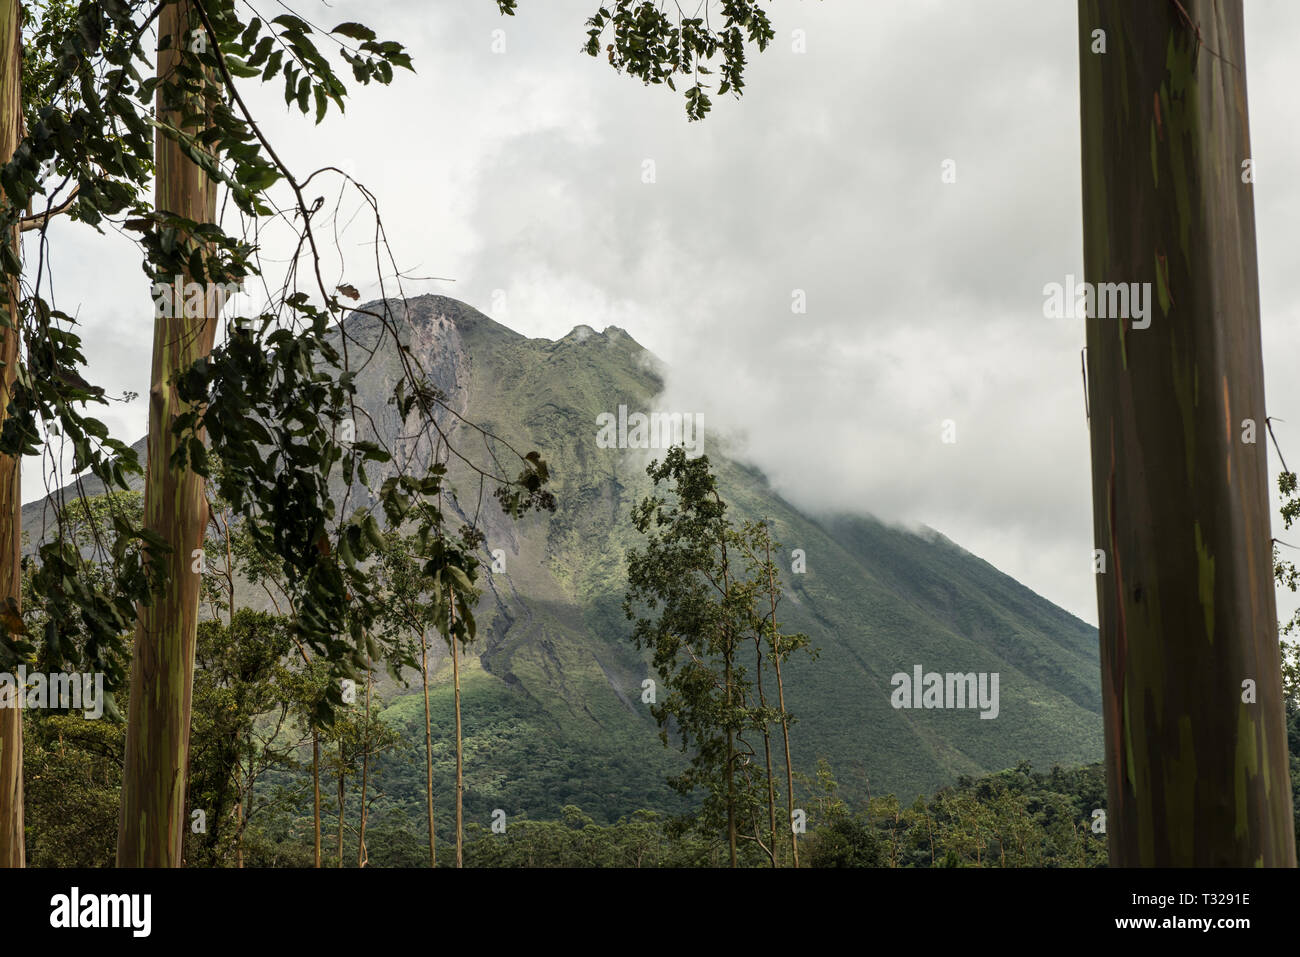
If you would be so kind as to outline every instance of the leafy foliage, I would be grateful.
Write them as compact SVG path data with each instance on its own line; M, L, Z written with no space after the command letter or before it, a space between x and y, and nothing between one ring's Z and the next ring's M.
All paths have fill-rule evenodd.
M676 91L675 76L692 78L683 96L689 121L701 120L712 108L707 82L700 79L713 73L708 64L721 54L716 96L732 93L738 97L743 93L747 45L763 52L775 36L767 15L757 0L722 0L715 12L710 1L700 5L702 15L686 16L678 6L675 17L665 12L664 5L645 0L620 0L602 5L588 21L588 37L583 50L592 57L600 56L603 35L611 34L603 49L611 66L648 84L664 84Z
M646 469L655 486L671 484L671 497L649 495L632 510L632 524L648 539L644 548L629 552L625 615L634 622L632 638L638 648L648 648L667 695L650 706L666 746L672 730L691 759L689 769L669 781L684 796L699 788L705 795L693 825L704 835L732 829L773 860L776 853L776 820L789 821L789 810L776 815L769 736L773 723L790 724L790 715L768 705L762 678L768 666L807 645L807 635L781 636L775 614L780 589L766 524L747 523L737 530L729 520L706 455L690 459L678 445ZM755 664L752 672L740 660L741 645L749 639L755 646ZM764 755L760 758L751 735L756 733L764 738Z
M243 609L235 612L228 625L218 620L203 621L199 626L191 740L188 808L204 812L205 828L187 833L186 861L194 865L210 866L233 859L246 827L263 813L271 795L255 793L258 781L273 767L292 766L296 747L302 745L302 735L291 731L291 675L286 665L292 648L285 619Z
M263 275L256 245L247 241L250 221L271 216L296 225L299 251L309 260L301 289L296 259L286 280L255 315L226 315L220 344L173 379L186 409L172 424L182 443L174 460L153 467L188 468L213 480L213 495L223 501L263 567L275 564L295 610L293 630L341 674L354 675L370 652L365 636L377 612L362 566L381 540L379 521L415 521L429 567L448 576L462 575L461 545L473 532L451 534L441 526L442 463L431 457L387 478L371 506L339 516L330 482L369 484L367 468L391 462L391 453L372 442L346 440L339 427L358 418L341 321L350 311L321 280L313 216L321 205L277 155L239 94L239 80L283 81L286 101L320 122L332 107L343 110L348 87L331 66L331 53L347 65L356 84L388 83L412 62L400 43L381 39L361 24L346 22L326 31L289 12L266 19L233 0L192 1L178 66L166 76L150 75L155 52L143 43L168 1L50 3L29 14L26 136L0 174L0 228L15 228L29 206L66 209L70 217L101 231L108 225L135 234L156 300L184 309L171 290L174 276L202 284L242 285ZM20 367L0 436L0 454L36 456L51 435L70 451L73 471L93 474L109 491L122 491L142 469L133 451L84 409L114 400L81 376L85 360L74 319L47 302L43 241L32 287L17 300L17 315L0 314L0 332L21 337ZM105 551L115 559L112 577L95 572L62 524L39 548L30 589L42 608L45 656L78 646L116 690L125 676L115 662L139 606L168 586L161 557L172 548L133 513L115 509ZM224 190L243 226L196 222L153 208L148 196L155 135L174 142ZM545 460L532 451L508 474L496 460L484 472L508 514L553 506ZM434 415L440 400L409 353L392 401L419 411L444 458L453 452ZM37 649L23 629L7 626L0 638L0 661L24 660ZM13 250L0 244L0 269L11 284L22 272ZM291 193L291 215L282 214L274 189ZM333 692L320 704L323 721L339 701ZM399 332L392 316L379 316L394 338ZM163 36L158 48L168 50L177 38ZM180 112L179 126L161 118Z

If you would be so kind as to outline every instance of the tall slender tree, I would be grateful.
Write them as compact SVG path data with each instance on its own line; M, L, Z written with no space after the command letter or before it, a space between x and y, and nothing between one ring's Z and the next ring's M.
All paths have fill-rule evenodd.
M205 480L210 474L207 436L225 468L216 486L263 556L275 555L297 598L295 630L339 671L354 675L364 662L364 626L376 613L357 562L365 556L361 528L375 519L366 512L337 532L352 537L346 563L333 555L327 523L335 507L327 485L342 458L346 480L365 479L363 461L389 457L373 443L342 449L333 428L354 405L349 376L324 373L321 367L340 365L340 355L326 339L329 318L344 311L313 271L324 311L304 293L283 289L278 307L307 322L290 335L273 313L231 322L221 349L213 349L223 299L213 292L257 271L252 249L214 223L217 182L225 183L234 206L246 217L270 214L264 191L287 179L302 223L301 241L316 262L319 256L303 191L262 133L233 83L233 76L271 78L282 72L293 103L323 119L331 102L341 106L346 89L314 44L311 25L289 13L273 18L279 35L257 37L265 24L255 15L242 22L229 0L165 0L155 8L158 37L156 78L141 89L155 94L154 210L130 225L145 232L149 263L155 272L155 321L144 528L159 594L139 608L120 829L118 862L124 866L178 865L198 592L196 569L207 519ZM394 67L411 65L399 43L378 43L372 30L345 22L329 33L360 82L389 82ZM320 706L325 712L337 704L337 689ZM353 643L338 636L345 623ZM287 62L276 40L294 54ZM196 298L188 291L192 282L203 292Z
M670 729L679 736L682 749L691 753L689 769L669 781L680 794L702 789L705 797L695 824L705 835L720 827L726 838L730 866L739 866L739 835L758 835L761 826L752 813L763 803L747 773L743 789L737 782L740 757L736 735L751 723L746 703L752 694L751 681L738 656L754 594L736 575L730 550L733 535L706 456L688 459L680 445L670 449L662 462L652 462L646 471L657 486L668 485L668 494L652 494L633 507L632 525L647 538L645 547L628 552L628 588L623 610L634 623L632 638L638 648L648 649L667 695L650 706L666 745Z
M456 763L455 789L456 793L456 868L464 867L464 752L461 707L460 656L463 649L475 639L477 625L472 611L480 593L475 586L480 563L473 551L482 543L481 534L470 528L462 528L458 538L433 540L424 569L436 597L437 626L447 642L452 659Z
M463 769L463 743L458 640L455 627L455 606L456 596L454 587L448 587L448 611L449 617L448 640L452 657L454 697L456 758L456 782L455 786L456 802L455 818L456 834L456 868L463 868L463 844L464 840L463 809L464 782Z
M185 770L188 759L191 702L200 578L190 566L202 549L208 516L203 477L190 467L173 471L172 461L181 440L172 425L185 408L174 381L175 374L212 352L219 316L204 308L195 315L180 301L155 318L144 504L146 528L171 546L165 554L150 556L167 585L165 592L140 610L133 658L118 851L118 866L174 866L180 863L184 826ZM159 122L198 138L203 134L219 93L215 81L177 82L194 36L202 35L202 26L187 0L164 6L158 20L157 109ZM155 140L156 210L196 225L212 224L216 216L216 182L194 161L182 142L160 129ZM193 232L181 236L201 262L206 247ZM192 268L184 274L185 283L203 278L203 273Z
M438 621L437 606L440 596L427 594L427 584L416 556L416 541L391 529L384 534L384 545L377 557L376 574L380 581L385 610L378 623L387 645L396 646L404 635L413 635L418 643L424 717L426 818L430 866L437 868L436 837L433 792L433 758L430 695L429 648L431 634Z
M364 868L368 862L365 840L366 829L368 821L367 794L369 786L370 753L368 745L362 756L362 782L360 796L358 839L358 868ZM365 691L364 714L365 725L369 729L371 722L371 694L372 674L369 666L364 674Z
M0 867L23 867L24 861L22 713L17 707L0 708ZM0 602L4 628L12 630L21 623L21 455L0 455ZM17 0L0 0L0 163L9 162L22 135L21 88L21 3ZM0 319L0 427L4 424L19 366L19 293L16 275L7 275L3 295L4 314ZM16 261L19 254L17 211L11 209L7 221L14 223L2 239Z
M433 778L432 735L429 688L428 655L428 634L422 631L419 636L421 657L420 661L424 714L426 812L430 867L437 868L436 834L433 805Z
M297 618L295 598L286 585L279 565L257 549L246 529L231 526L228 510L223 512L224 521L221 526L224 547L238 570L252 587L261 587L277 614ZM314 707L303 707L302 716L309 727L312 747L314 868L322 868L321 738L321 726L313 712ZM303 686L298 696L300 704L304 705L314 697L307 689L314 684L313 678L319 670L302 641L295 635L290 635L305 670Z
M792 863L795 868L799 868L798 841L798 832L794 824L794 783L789 734L791 717L787 709L782 671L782 664L801 639L806 643L808 637L801 635L787 637L780 633L776 615L780 592L775 564L772 560L772 542L769 529L765 526L763 539L767 589L766 593L769 599L771 657L774 666L778 692L778 703L783 741L786 774L788 823L790 832Z
M809 647L809 636L802 633L784 634L776 614L783 593L780 575L772 553L781 546L772 540L770 522L745 522L734 538L745 559L747 577L752 591L749 610L749 628L758 647L760 658L757 669L760 702L755 716L763 728L765 751L770 751L768 727L773 720L780 723L784 750L786 789L786 824L790 841L791 861L794 867L799 867L798 835L794 825L794 771L792 765L789 730L794 717L787 708L782 668L796 651L806 649L814 659L818 651ZM769 708L763 694L762 673L770 665L774 673L777 689L777 708ZM768 799L771 816L775 818L775 784L770 754L767 758L768 770ZM773 822L772 852L774 864L777 844L776 828Z
M1079 19L1085 277L1111 315L1087 319L1087 381L1090 410L1093 504L1105 724L1109 854L1115 866L1292 866L1296 865L1270 550L1263 371L1241 0L1173 0L1138 4L1122 0L1080 0ZM1107 283L1145 284L1147 315L1139 318L1132 297L1125 316L1119 287Z

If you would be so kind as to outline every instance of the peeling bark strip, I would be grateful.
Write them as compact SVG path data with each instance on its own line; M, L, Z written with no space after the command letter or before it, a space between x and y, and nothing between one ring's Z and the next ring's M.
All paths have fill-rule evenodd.
M212 351L217 316L155 318L144 507L146 526L172 546L164 560L168 576L167 592L139 610L132 670L117 859L118 867L180 866L184 823L192 690L200 577L190 571L192 550L201 547L208 514L203 480L190 470L178 471L169 464L178 442L170 426L182 407L170 377ZM156 136L156 208L202 223L215 220L215 183L160 131ZM169 48L158 52L158 76L168 75L188 49L184 39L190 27L191 3L183 0L163 8L159 20L159 37L171 37ZM160 85L156 109L165 122L181 128L182 104L164 101L164 87ZM187 113L203 115L204 105L191 102Z
M1296 866L1276 624L1265 444L1243 443L1231 419L1265 419L1252 185L1241 182L1242 161L1250 157L1241 1L1080 0L1079 8L1085 275L1090 282L1151 281L1159 293L1159 309L1150 328L1128 335L1108 321L1087 321L1087 362L1090 387L1094 540L1111 548L1111 575L1097 578L1106 741L1109 853L1114 866ZM1107 31L1107 53L1092 54L1089 40L1094 29ZM1242 703L1242 681L1256 680L1259 703Z
M0 709L0 867L24 867L23 766L22 711L16 709ZM9 161L21 137L21 42L20 35L21 3L16 0L0 0L0 163ZM0 585L3 589L0 601L13 601L13 610L18 610L21 597L20 547L21 532L21 458L0 455ZM0 379L0 428L4 423L18 366L19 340L17 328L0 328L0 363L4 363ZM3 291L10 322L17 324L19 295L16 282ZM16 226L5 240L18 252L18 230Z

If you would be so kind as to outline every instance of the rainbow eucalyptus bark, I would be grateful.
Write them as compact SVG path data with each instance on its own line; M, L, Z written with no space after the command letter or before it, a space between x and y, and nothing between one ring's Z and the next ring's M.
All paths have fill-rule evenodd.
M0 867L24 867L23 766L22 712L16 708L0 708ZM0 0L0 164L9 161L21 137L21 4L15 0ZM21 524L21 472L19 456L0 456L0 588L4 589L0 599L16 613L20 609L21 589L20 552ZM19 338L17 328L0 327L0 364L0 427L3 426L16 376L19 356ZM4 294L9 321L17 326L19 294L15 280L7 284ZM17 224L5 239L15 251L19 250Z
M1082 0L1079 7L1085 273L1089 283L1149 283L1145 321L1094 317L1086 320L1095 544L1106 564L1097 576L1108 791L1107 831L1112 866L1294 866L1296 862L1277 636L1265 443L1265 409L1241 0L1147 2Z
M174 469L169 463L178 443L170 426L183 407L170 378L212 350L217 316L186 317L178 301L171 310L176 318L155 318L149 412L147 477L144 501L145 525L170 545L170 551L157 559L166 566L167 588L150 606L141 606L134 648L119 830L117 864L124 867L180 866L185 819L185 798L200 577L191 568L193 550L201 548L208 513L202 477L191 471ZM201 223L215 219L215 183L160 131L155 140L156 208ZM171 37L169 48L158 52L158 76L168 75L186 52L185 38L190 28L190 3L181 2L164 7L159 19L159 37ZM190 103L186 109L160 86L156 110L163 121L181 128L183 113L202 115L203 104ZM188 132L197 134L191 119Z

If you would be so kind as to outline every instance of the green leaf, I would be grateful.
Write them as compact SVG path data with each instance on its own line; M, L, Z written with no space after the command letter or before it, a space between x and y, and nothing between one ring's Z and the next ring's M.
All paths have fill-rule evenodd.
M472 582L462 569L454 565L448 565L445 570L453 581L454 585L462 590L462 594L472 594L474 587Z
M375 32L362 24L354 22L343 22L328 32L360 41L373 41L377 36Z

